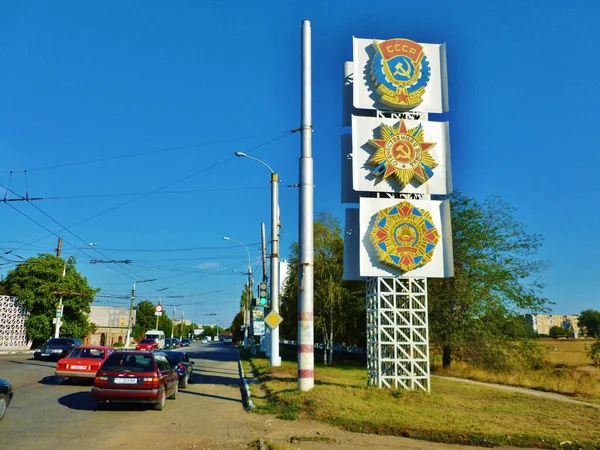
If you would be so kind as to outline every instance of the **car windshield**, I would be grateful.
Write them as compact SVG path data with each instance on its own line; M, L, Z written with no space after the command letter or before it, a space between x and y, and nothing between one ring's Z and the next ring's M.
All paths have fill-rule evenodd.
M67 346L71 344L71 340L67 339L55 338L53 338L48 341L47 341L45 345L58 345Z
M76 348L67 356L70 358L87 358L104 359L104 349L86 348Z
M153 344L156 342L152 339L142 339L140 342L140 344Z
M151 355L130 354L124 353L113 353L104 363L101 368L101 370L123 372L149 372L154 371L154 361Z

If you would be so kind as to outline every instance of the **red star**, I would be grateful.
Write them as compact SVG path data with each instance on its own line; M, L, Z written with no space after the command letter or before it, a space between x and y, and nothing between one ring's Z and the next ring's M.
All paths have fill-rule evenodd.
M400 103L406 103L408 98L408 95L407 95L405 90L402 90L401 92L397 94L397 101Z

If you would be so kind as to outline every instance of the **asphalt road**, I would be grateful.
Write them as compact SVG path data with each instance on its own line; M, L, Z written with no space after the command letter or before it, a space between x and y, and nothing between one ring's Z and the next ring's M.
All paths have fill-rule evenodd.
M246 416L242 403L237 365L237 349L220 343L208 343L181 349L195 362L192 382L186 390L181 390L177 400L168 400L164 412L155 411L145 405L131 405L119 404L105 411L97 411L95 402L91 395L91 381L83 381L76 384L58 384L54 375L55 363L48 361L37 361L30 355L0 355L0 378L8 379L13 385L15 396L4 419L0 423L0 447L9 449L85 449L90 450L98 448L172 448L194 442L206 442L207 448L212 448L208 443L227 438L228 418Z

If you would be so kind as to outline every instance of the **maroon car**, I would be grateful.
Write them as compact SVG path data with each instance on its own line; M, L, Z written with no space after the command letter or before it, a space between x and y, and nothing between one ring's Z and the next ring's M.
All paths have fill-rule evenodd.
M145 350L149 351L154 350L158 350L159 348L158 343L153 339L142 339L136 346L136 350Z
M167 398L176 399L178 394L179 375L176 367L163 353L143 351L118 351L108 357L97 372L92 390L92 394L98 403L98 409L102 409L108 402L143 403L154 404L155 410L163 410Z

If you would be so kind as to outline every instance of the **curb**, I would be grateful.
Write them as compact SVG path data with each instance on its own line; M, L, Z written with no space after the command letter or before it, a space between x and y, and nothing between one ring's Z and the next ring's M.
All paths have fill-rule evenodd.
M242 364L240 353L238 348L238 362L239 374L243 384L244 389L243 394L246 393L243 399L245 404L245 409L250 410L254 408L254 406L251 398L249 386L247 381L245 375Z
M33 354L34 352L34 350L0 350L0 355L5 355L24 354Z

